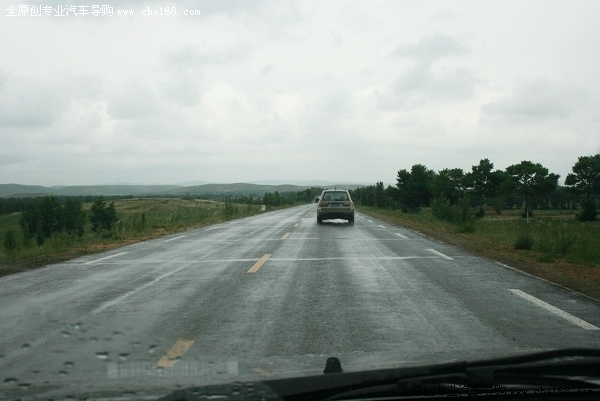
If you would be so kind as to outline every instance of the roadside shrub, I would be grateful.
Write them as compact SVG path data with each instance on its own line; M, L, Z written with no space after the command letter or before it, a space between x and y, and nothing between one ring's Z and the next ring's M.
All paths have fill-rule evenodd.
M463 197L458 200L457 206L458 208L458 214L459 220L462 225L466 225L472 217L473 213L470 201L468 197Z
M222 209L224 216L229 217L239 214L239 210L237 205L232 203L233 202L225 200L224 204L222 208Z
M532 210L529 210L529 216L527 216L527 214L526 210L523 210L521 214L522 219L523 218L528 218L526 217L532 218L534 214Z
M504 208L504 200L501 198L500 197L493 199L492 204L492 205L497 215L501 215Z
M454 222L455 218L455 214L452 206L450 202L447 198L441 196L433 200L431 204L431 212L436 218L450 222Z
M476 225L474 220L471 219L465 223L459 226L456 230L457 233L468 233L466 234L474 233L476 229Z
M43 232L41 224L38 224L37 229L35 235L36 242L40 248L44 243L46 238Z
M22 243L24 248L28 248L31 246L31 242L32 236L29 232L28 230L22 230Z
M481 204L477 212L474 214L476 218L483 218L485 215L485 210Z
M525 233L527 234L522 234L518 236L515 242L514 247L514 248L518 250L531 250L534 244L534 240L533 239L529 233Z
M576 241L575 235L571 231L569 226L564 222L555 220L537 226L536 228L539 238L537 248L552 255L567 255L575 243Z
M595 221L597 217L598 211L596 200L592 198L582 201L582 212L576 215L578 220L583 222L588 221Z
M110 239L114 237L114 234L112 230L101 230L99 233L100 237L103 239Z
M10 230L6 232L3 242L4 249L5 249L7 253L12 253L17 247L17 239L15 234L13 230Z
M55 233L48 239L47 244L54 252L60 252L65 250L72 246L74 242L74 235L70 235L64 232L59 233Z

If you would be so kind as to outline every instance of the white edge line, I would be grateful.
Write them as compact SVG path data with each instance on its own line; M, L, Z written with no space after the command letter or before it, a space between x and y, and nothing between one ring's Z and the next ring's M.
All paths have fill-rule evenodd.
M210 230L220 228L218 227L209 227L211 228L207 228L206 230Z
M185 237L185 235L180 236L176 237L163 241L166 242L172 241L174 240Z
M367 219L367 221L372 222L374 221Z
M386 228L384 225L378 225L379 227Z
M518 269L496 261L493 262L497 264L521 274L540 280L570 292L576 294L580 296L596 303L599 303L599 300L577 291L567 287L561 285L546 279L534 275Z
M454 259L440 252L433 249L425 249L428 251L444 258L449 260L453 260Z
M545 302L537 298L518 289L509 289L510 292L523 298L563 318L586 330L600 330L600 328L589 323L564 311Z
M398 233L393 233L396 235L402 238L408 239L407 238L409 237L407 237L402 234Z
M122 252L115 254L98 259L90 261L84 263L82 264L86 265L98 262L104 260L122 255L128 253L126 252Z

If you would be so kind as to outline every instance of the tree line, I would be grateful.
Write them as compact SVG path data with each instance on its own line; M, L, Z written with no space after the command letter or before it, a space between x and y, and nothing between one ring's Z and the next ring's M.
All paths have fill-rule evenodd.
M398 171L395 186L384 187L383 182L350 191L352 197L362 205L383 208L401 209L406 212L416 212L423 207L435 206L438 212L441 206L465 206L478 208L475 215L481 218L485 213L485 206L493 206L498 214L504 209L523 208L523 217L531 217L533 209L575 209L580 205L582 210L577 216L580 221L592 221L596 219L600 194L600 153L593 156L581 156L572 168L572 172L567 175L563 187L558 184L560 176L551 172L539 163L525 161L509 166L503 170L494 169L494 164L487 158L482 160L466 172L459 168L444 169L436 172L421 164L413 165L410 170L403 169Z
M10 198L0 198L0 215L10 214L12 213L24 211L31 202L40 202L48 196L38 197ZM94 202L100 198L99 196L88 195L86 196L62 196L54 196L54 198L59 204L64 205L67 199L76 200L82 203L87 203ZM105 200L134 199L133 195L116 195L112 196L103 196L102 198Z
M83 236L86 219L86 213L82 208L82 204L79 199L69 198L61 205L54 196L47 196L40 200L29 202L21 215L19 223L22 229L24 242L28 243L34 237L39 246L43 245L46 239L59 232L65 232L69 235ZM92 231L97 232L111 229L113 224L117 219L114 201L107 205L103 197L99 197L91 206L89 218Z
M305 203L309 203L322 194L323 188L312 187L299 191L281 192L275 191L274 193L266 192L262 199L262 204L269 206L279 206L288 204Z

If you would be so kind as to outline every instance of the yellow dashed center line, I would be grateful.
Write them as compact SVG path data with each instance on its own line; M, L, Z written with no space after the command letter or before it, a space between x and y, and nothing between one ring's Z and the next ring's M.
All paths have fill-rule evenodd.
M291 233L292 232L288 232L284 234L281 239L284 240L288 238Z
M276 376L273 374L263 369L256 367L254 368L252 368L252 370L260 374L269 378L272 378Z
M191 340L179 339L173 347L157 362L156 367L165 368L170 368L174 366L177 362L189 348L193 345L194 341Z
M264 263L270 258L271 254L266 254L256 262L247 272L248 273L254 273L259 270Z

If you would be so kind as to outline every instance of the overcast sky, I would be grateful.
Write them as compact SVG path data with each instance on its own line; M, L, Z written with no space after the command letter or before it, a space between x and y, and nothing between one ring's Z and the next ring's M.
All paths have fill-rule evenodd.
M489 158L499 170L523 160L539 162L564 179L579 156L600 153L600 1L315 1L169 1L59 2L63 6L103 5L112 7L113 16L76 15L56 16L57 1L37 2L35 6L54 6L50 16L8 16L32 2L0 0L0 183L51 185L77 185L126 182L150 184L188 181L237 182L260 180L332 180L348 182L394 182L398 170L420 163L435 170L458 167L468 170L482 158ZM175 7L176 16L143 16L143 12L163 9ZM135 16L117 16L118 9L135 9ZM200 10L200 15L184 16L186 10Z

